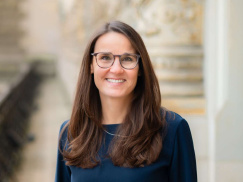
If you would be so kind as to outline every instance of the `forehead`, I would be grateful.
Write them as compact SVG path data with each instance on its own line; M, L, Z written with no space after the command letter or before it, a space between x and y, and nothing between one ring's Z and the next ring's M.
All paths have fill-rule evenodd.
M94 49L94 52L111 52L114 54L121 54L126 52L129 53L135 53L135 50L130 41L126 36L120 33L114 32L109 32L99 37L96 42Z

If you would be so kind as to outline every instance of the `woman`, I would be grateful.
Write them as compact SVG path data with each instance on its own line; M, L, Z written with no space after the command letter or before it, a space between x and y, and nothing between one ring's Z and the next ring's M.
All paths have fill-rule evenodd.
M193 182L197 181L196 164L192 139L189 127L186 121L179 115L161 108L161 98L158 81L156 77L148 54L145 46L141 38L137 32L127 24L118 21L114 21L104 25L93 37L87 46L84 55L79 76L74 104L70 121L65 121L61 127L60 139L57 162L56 177L56 182L100 181L111 182L139 182L148 181Z

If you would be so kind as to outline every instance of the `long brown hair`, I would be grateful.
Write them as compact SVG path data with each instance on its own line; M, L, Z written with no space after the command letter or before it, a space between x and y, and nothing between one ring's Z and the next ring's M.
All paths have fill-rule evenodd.
M71 118L67 125L63 130L67 129L68 133L68 137L67 148L61 151L68 165L76 166L84 168L91 168L99 164L99 159L98 152L102 144L103 138L103 127L101 122L102 114L101 102L98 90L95 85L93 76L91 73L90 66L92 62L92 58L91 54L94 50L95 44L99 37L109 32L116 32L125 35L130 41L133 47L140 56L139 65L139 74L136 86L134 92L129 111L124 119L124 122L118 127L117 134L127 137L114 137L109 149L108 154L114 165L128 167L141 167L145 165L149 165L157 159L162 149L162 142L165 125L165 110L161 107L161 96L158 81L154 72L150 59L143 41L138 33L131 26L119 21L108 22L98 30L91 39L85 50L81 66Z

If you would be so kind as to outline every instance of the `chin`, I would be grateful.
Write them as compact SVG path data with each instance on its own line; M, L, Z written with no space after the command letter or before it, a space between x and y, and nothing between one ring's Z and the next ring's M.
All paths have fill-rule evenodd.
M103 95L104 98L121 99L124 99L129 98L132 96L130 94L126 94L116 93L108 93L110 94L106 93L108 94L100 94Z

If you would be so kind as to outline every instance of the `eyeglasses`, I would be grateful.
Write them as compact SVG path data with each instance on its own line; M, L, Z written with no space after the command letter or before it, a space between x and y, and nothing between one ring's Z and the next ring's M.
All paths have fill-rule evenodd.
M115 60L115 58L116 56L119 57L119 61L121 65L124 69L134 69L136 67L140 57L140 55L136 54L124 53L126 54L119 55L113 55L112 53L108 52L100 52L96 53L91 53L92 56L95 56L97 64L100 68L104 68L104 69L108 68L112 66Z

